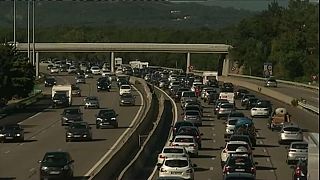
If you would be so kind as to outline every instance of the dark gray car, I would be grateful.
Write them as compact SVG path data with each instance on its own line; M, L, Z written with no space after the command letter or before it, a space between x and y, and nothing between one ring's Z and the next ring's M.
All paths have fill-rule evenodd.
M61 115L61 125L67 125L73 123L73 122L82 121L82 114L79 108L70 108L68 109L64 109L63 113Z
M119 105L121 106L125 105L129 105L134 106L135 104L135 97L130 93L125 93L120 96Z

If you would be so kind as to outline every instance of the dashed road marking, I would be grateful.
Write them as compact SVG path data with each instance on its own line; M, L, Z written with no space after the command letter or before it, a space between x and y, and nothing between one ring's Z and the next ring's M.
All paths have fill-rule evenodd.
M210 170L213 171L215 169L212 167L210 167Z
M21 146L25 144L23 143L18 144Z
M216 136L215 132L213 135L214 136Z
M9 151L7 151L3 153L7 154L11 151L7 150Z
M269 162L270 162L270 158L267 158L266 161Z
M263 147L263 152L266 153L268 151L264 148Z
M36 137L36 136L32 136L31 139L37 138Z

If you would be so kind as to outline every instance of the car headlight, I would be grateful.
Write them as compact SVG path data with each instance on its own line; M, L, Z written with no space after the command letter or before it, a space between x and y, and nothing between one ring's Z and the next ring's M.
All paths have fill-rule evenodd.
M63 168L64 170L68 170L69 168L68 164L67 166L66 164Z
M67 133L68 136L72 136L73 134L69 132L70 133Z
M115 118L111 118L111 120L115 121L117 119Z
M124 100L121 100L121 102L124 102Z
M63 117L63 120L68 120L68 118L67 117Z
M17 134L15 135L17 136L21 136L21 134L19 133Z
M40 170L44 170L44 171L48 170L48 167L44 166L40 168L42 169Z
M4 137L5 135L4 134L0 134L0 137Z
M97 121L102 121L102 118L97 118Z
M101 86L96 86L99 88L101 88Z

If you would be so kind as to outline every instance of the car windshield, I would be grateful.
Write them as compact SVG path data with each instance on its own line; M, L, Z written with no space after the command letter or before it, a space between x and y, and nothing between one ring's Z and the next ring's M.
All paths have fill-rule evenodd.
M4 126L4 128L2 129L7 130L20 130L20 127L18 126Z
M99 116L107 116L108 117L113 116L116 114L114 112L109 110L110 111L101 111L99 112Z
M176 148L165 148L163 151L163 153L179 153L179 154L183 153L183 149L178 148L180 149Z
M292 144L292 148L297 149L308 149L308 145L306 142L305 144L301 143L295 143L297 144Z
M230 112L229 117L245 117L243 113L231 113Z
M85 100L90 101L97 101L98 100L97 97L87 97L87 99Z
M177 138L176 137L175 142L180 142L193 143L193 138Z
M129 93L125 93L121 96L127 98L132 98L133 96L133 95Z
M64 112L64 114L79 114L80 111L77 109L65 109Z
M169 167L179 167L177 168L181 167L185 167L189 165L187 164L189 164L187 160L183 160L176 159L172 160L167 160L165 161L165 165Z
M78 123L70 125L70 128L73 129L85 129L88 127L84 124L79 124Z
M228 140L233 141L244 141L248 143L249 141L250 143L250 140L248 136L230 136L232 137Z
M43 160L44 163L51 165L63 165L67 163L67 159L64 154L57 153L59 154L50 154L45 156Z

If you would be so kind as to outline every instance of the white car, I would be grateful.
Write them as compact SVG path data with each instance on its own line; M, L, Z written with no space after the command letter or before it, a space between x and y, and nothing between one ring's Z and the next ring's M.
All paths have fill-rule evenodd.
M248 143L244 141L230 141L228 142L227 142L225 146L221 152L221 164L222 168L224 166L226 161L230 154L235 153L236 153L236 150L240 147L245 147L250 155L252 152L252 151Z
M120 96L125 93L131 93L131 86L129 85L121 85L120 87L120 91L119 92Z
M158 164L162 165L165 159L170 158L186 157L190 157L188 155L188 153L184 147L174 146L165 146L160 154L158 154L158 160L157 164Z
M67 71L70 75L70 73L75 73L77 70L74 66L70 66Z
M269 117L269 109L265 107L258 105L254 106L256 107L251 108L251 117Z
M122 69L119 69L119 68L114 72L117 74L123 74L123 73Z
M160 166L159 167L159 177L166 177L171 176L176 177L180 177L184 179L188 179L193 180L194 178L194 165L193 165L188 157L179 157L175 158L169 158L165 159L163 164Z
M188 154L190 154L194 156L198 156L198 150L199 148L197 143L194 137L193 136L185 135L179 135L175 136L174 140L171 140L171 146L181 146L185 148L187 150Z
M51 66L50 73L59 73L59 68L55 66L53 66L52 68Z
M92 66L90 69L91 73L94 75L100 75L101 73L101 71L99 67L97 66Z
M111 75L110 71L106 70L102 70L102 77L109 77L110 73Z
M300 159L307 159L308 157L308 143L306 142L292 142L289 147L288 150L287 161L286 159L287 164L291 164L298 161Z
M236 118L230 118L232 119L228 119L226 123L226 128L224 136L224 138L228 138L229 137L234 133L235 125L237 123L238 119Z
M84 109L85 107L85 109L90 108L97 108L101 107L99 105L99 101L97 97L95 96L91 96L87 97L84 99L85 103Z

